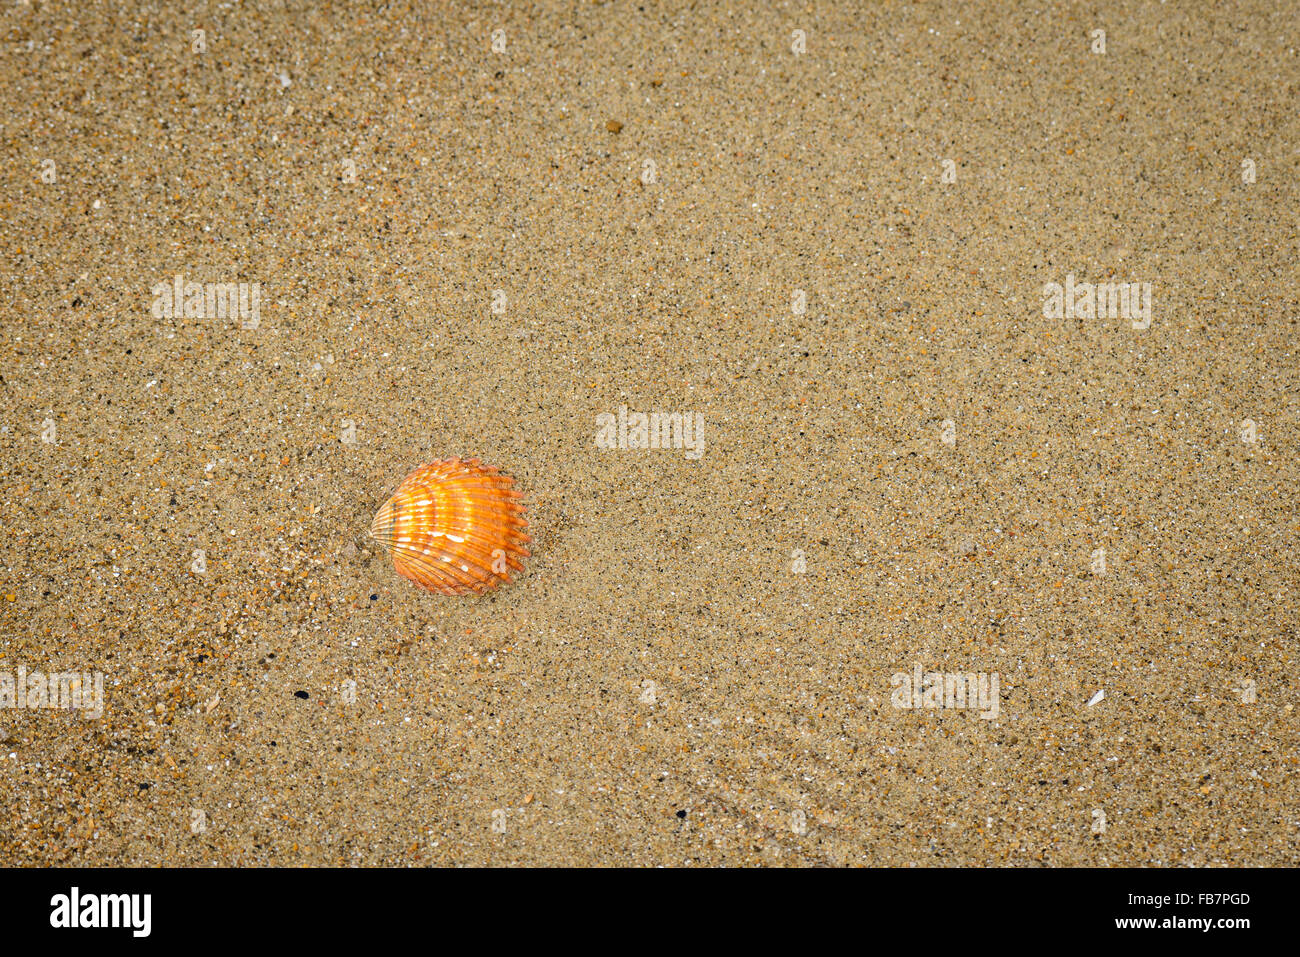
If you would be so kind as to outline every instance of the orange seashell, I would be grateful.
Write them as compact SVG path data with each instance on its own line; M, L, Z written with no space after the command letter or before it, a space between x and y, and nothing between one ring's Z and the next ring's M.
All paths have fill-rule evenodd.
M446 595L482 594L503 582L511 582L509 570L522 571L521 557L528 557L525 512L521 493L513 489L514 479L474 459L451 458L423 465L409 474L376 515L369 534L391 552L395 571L423 588Z

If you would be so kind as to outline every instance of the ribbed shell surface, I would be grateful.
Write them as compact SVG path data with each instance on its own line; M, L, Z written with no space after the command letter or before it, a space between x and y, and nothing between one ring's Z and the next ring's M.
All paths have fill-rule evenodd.
M480 594L510 580L510 570L523 571L520 558L529 556L522 494L513 489L513 478L476 460L453 458L422 465L410 474L375 515L369 534L391 552L395 570L421 587L446 595Z

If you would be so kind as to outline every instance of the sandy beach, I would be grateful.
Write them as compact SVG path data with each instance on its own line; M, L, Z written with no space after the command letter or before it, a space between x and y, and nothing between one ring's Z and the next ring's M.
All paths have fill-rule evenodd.
M883 3L767 4L29 3L5 5L0 193L0 519L6 528L0 582L0 865L1244 866L1300 864L1297 695L1300 166L1300 41L1294 4ZM448 598L415 588L366 534L375 512L412 468L448 456L474 456L513 475L529 506L532 557L514 583L481 597Z

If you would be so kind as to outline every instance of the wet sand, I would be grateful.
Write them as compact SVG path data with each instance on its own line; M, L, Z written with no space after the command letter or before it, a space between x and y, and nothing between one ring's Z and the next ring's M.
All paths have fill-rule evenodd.
M1291 4L1204 5L782 5L533 4L526 10L454 5L196 5L32 3L5 8L0 245L3 252L0 676L67 671L102 675L103 711L0 706L0 862L13 865L1293 865L1299 862L1296 691L1297 564L1297 40ZM515 584L480 599L417 591L364 536L375 511L410 468L450 455L474 455L515 475L529 502L534 555ZM621 411L699 416L701 448L601 448L597 420ZM896 695L917 669L998 679L984 707L899 707ZM1150 315L1090 317L1078 289L1054 311L1048 283L1150 283ZM208 315L206 284L243 284L249 315Z

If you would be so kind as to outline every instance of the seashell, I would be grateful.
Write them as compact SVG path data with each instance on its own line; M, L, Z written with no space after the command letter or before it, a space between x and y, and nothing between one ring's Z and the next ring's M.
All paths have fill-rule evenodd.
M446 595L482 594L504 582L511 582L509 570L523 571L520 558L530 556L525 544L530 541L520 492L513 490L514 478L474 459L463 460L457 457L422 465L409 474L376 514L369 535L391 552L395 571L423 588Z

